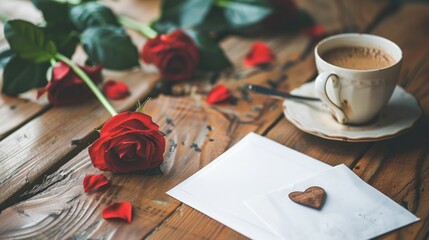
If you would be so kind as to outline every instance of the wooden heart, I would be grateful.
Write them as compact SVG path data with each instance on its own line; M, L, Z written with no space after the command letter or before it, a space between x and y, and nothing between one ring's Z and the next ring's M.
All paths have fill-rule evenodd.
M313 186L308 188L303 192L295 191L297 192L292 192L288 195L291 200L296 203L309 207L316 209L320 209L322 208L325 201L325 190L322 188L317 186Z

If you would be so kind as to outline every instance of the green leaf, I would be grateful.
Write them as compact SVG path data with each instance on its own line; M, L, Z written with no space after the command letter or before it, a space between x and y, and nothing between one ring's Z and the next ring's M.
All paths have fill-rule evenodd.
M139 65L138 58L138 50L133 44L130 38L126 33L123 28L110 25L111 26L94 27L86 29L81 36L81 42L91 62L99 64L103 64L105 68L116 70L124 70Z
M46 27L43 28L46 37L54 41L57 47L59 52L66 56L71 57L75 51L77 45L80 39L76 36L77 32L75 27L68 17L63 17L69 15L69 11L71 7L71 2L55 0L32 0L33 4L43 12L44 18L47 23Z
M270 4L265 0L222 0L222 7L225 7L225 11L224 13L227 20L233 27L237 28L246 27L257 23L265 18L273 12L272 8Z
M176 29L180 28L177 23L174 22L169 20L158 20L151 23L151 27L159 33L162 34L170 33Z
M46 73L50 65L49 63L37 64L30 61L25 60L17 56L13 56L6 66L3 73L3 81L2 92L5 94L14 96L27 91L33 88L45 86L47 84Z
M31 23L21 20L14 20L10 21L7 21L4 26L4 32L12 50L14 50L21 58L32 61L36 63L46 62L55 57L57 50L54 42L46 38L42 30L38 27Z
M161 14L160 18L151 25L160 32L164 33L169 32L177 28L186 28L195 26L200 24L205 18L209 11L213 5L213 2L210 0L184 0L180 1L176 0L162 0Z
M221 71L228 67L233 66L229 60L226 56L223 50L207 33L188 30L190 31L185 31L194 41L197 45L200 51L200 63L198 67L200 70L207 71Z
M195 28L201 31L207 32L216 31L231 30L235 29L235 27L229 23L225 17L224 13L224 9L221 8L217 6L214 6L210 11L204 21L199 25Z
M69 6L71 5L66 2L60 2L52 0L32 0L33 5L37 7L43 14L45 20L47 24L47 28L52 29L57 29L62 31L66 31L73 30L74 26L68 17L64 17L69 15Z
M0 68L4 68L7 64L9 61L15 54L11 49L8 49L0 53Z
M105 6L99 3L95 2L89 2L83 4L77 5L71 8L70 15L70 19L79 30L82 31L90 27L111 25L120 26L115 15L112 10Z
M52 32L46 32L46 36L53 40L58 48L58 52L70 58L72 57L80 40L79 35L79 33L74 31L68 32L61 32L56 31Z

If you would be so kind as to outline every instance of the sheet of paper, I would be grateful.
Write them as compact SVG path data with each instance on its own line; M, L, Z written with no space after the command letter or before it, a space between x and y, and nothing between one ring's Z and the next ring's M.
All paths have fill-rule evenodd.
M304 180L297 182L286 187L245 201L246 205L258 216L277 234L284 239L369 239L417 221L417 217L362 180L344 165L340 165L318 173ZM288 196L290 192L302 191L312 186L321 186L325 191L327 195L323 209L317 210L291 202Z
M235 230L253 239L279 239L264 223L245 206L243 201L255 196L286 186L294 182L307 177L317 172L330 168L331 167L319 161L254 133L250 133L234 146L224 153L211 163L201 170L174 188L166 193L170 195Z

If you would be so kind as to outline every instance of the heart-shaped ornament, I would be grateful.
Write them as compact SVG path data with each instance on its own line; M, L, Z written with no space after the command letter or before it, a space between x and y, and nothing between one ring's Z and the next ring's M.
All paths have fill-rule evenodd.
M290 199L294 202L299 204L302 205L316 209L320 209L322 208L325 201L325 190L322 188L317 186L313 186L308 188L303 192L299 192L299 191L292 192L288 195Z

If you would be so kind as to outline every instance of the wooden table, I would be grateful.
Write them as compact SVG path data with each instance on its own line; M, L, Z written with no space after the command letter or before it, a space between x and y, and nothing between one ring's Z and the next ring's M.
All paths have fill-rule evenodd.
M194 94L182 96L159 95L148 104L147 111L167 134L165 160L172 164L171 170L163 175L115 174L105 173L112 183L108 190L89 193L83 193L82 182L85 175L100 173L89 161L87 146L97 137L93 129L99 127L110 117L96 100L75 106L56 108L43 103L0 95L0 239L141 239L246 239L242 235L169 196L165 192L198 171L238 141L249 132L253 131L331 165L345 164L368 183L422 219L418 222L380 237L380 239L429 239L429 83L429 4L414 2L395 5L386 0L338 1L314 1L297 1L300 7L307 10L328 33L351 32L367 32L391 39L401 47L404 53L404 63L398 83L418 99L423 110L423 117L417 126L405 134L390 140L368 143L354 143L326 140L300 131L285 119L282 110L282 101L244 91L242 87L249 83L270 84L285 92L313 80L316 73L312 51L315 43L309 36L299 32L279 35L264 35L248 38L229 36L223 40L222 45L235 66L234 72L222 72L215 80L230 87L238 99L237 104L206 105L205 99L211 76L201 77L200 81L175 86L184 89L194 86ZM105 72L106 78L115 78L126 82L132 90L130 98L112 103L118 111L134 109L137 101L156 91L158 76L141 70L122 73ZM252 71L242 66L242 57L256 39L269 44L277 55L273 69ZM115 11L146 22L157 15L158 1L125 0L121 1L106 1ZM101 216L101 209L115 201L130 201L133 205L133 219L131 225L118 221L106 221ZM2 1L0 9L22 17L38 17L27 1ZM136 43L142 44L144 40L133 34ZM0 43L5 47L4 38Z

